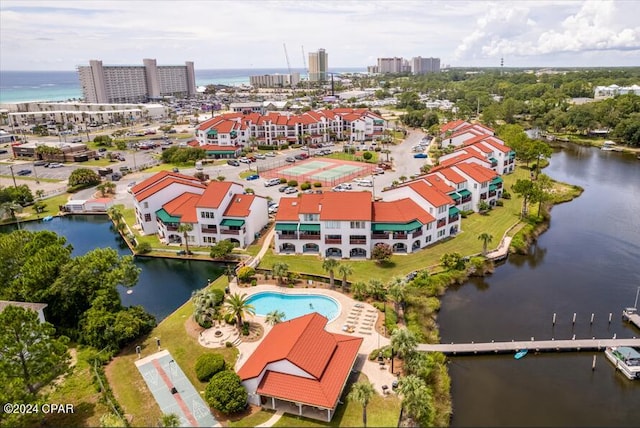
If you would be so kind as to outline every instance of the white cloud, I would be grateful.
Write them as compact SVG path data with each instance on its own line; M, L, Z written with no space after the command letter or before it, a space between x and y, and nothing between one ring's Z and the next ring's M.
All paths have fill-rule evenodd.
M5 69L71 69L92 59L101 59L106 64L140 64L143 58L156 58L160 64L179 64L192 59L198 69L213 68L286 67L282 44L286 42L292 67L303 67L301 45L308 52L323 47L329 54L329 67L372 65L378 56L439 56L444 64L478 66L496 65L500 57L505 56L510 65L538 64L540 60L555 62L570 61L562 65L599 65L598 57L584 54L595 49L614 52L606 56L623 65L633 65L634 58L624 52L638 52L640 36L633 2L519 1L510 2L381 0L359 1L326 0L322 2L286 0L282 1L116 1L58 1L54 2L3 0L0 4L0 68Z

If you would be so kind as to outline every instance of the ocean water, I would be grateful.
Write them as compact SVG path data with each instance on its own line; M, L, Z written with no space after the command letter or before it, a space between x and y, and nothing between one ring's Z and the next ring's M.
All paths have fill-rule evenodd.
M82 98L82 93L77 72L73 71L0 71L0 104L5 103L32 101L62 101ZM203 86L214 84L237 86L244 84L249 84L249 76L254 75L273 74L277 73L284 74L288 73L288 69L270 68L262 69L214 69L196 70L196 86ZM344 67L329 70L335 73L344 73L365 72L365 69ZM306 72L302 69L292 69L292 72L299 72L302 77L306 77Z

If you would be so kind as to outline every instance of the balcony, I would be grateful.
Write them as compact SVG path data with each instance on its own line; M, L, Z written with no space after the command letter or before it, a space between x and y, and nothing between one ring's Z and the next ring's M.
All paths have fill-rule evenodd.
M466 203L471 201L472 199L472 197L470 196L466 197L465 197L461 199L461 203Z
M372 233L371 236L372 239L387 239L389 238L389 234L387 233Z
M304 240L320 240L321 238L320 234L310 234L300 233L299 238L299 239Z
M355 245L366 244L368 240L364 239L354 238L350 238L349 242L351 245Z
M483 200L487 199L487 195L486 193L482 193L481 195L480 193L480 199Z
M220 232L221 234L234 235L240 235L241 231L243 234L245 231L244 227L243 229L221 229Z
M394 233L393 234L393 239L400 240L402 240L407 239L408 235L406 234L408 233L396 232Z
M445 218L438 220L437 225L436 227L439 228L446 226L447 222L447 219Z
M489 197L491 197L496 196L497 192L495 191L490 191L489 193Z
M325 244L342 244L342 239L340 238L325 238Z
M448 219L448 223L453 223L457 221L458 221L459 217L459 215L454 215L456 216L450 216Z
M212 228L208 228L203 226L201 229L201 232L204 233L216 234L217 232L217 227Z
M412 233L412 237L415 238L423 235L423 231L420 229L418 230L417 230Z
M178 226L166 225L167 232L168 231L176 231L178 230Z
M297 233L278 233L278 236L280 240L297 240L298 238L298 237Z

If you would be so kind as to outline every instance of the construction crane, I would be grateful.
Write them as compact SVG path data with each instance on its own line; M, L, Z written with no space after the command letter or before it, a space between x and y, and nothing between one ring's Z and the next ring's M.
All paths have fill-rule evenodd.
M307 67L306 59L305 54L304 47L303 45L301 46L304 69L307 75L307 90L309 90L310 84L310 80L309 71Z
M293 86L292 81L292 72L289 59L287 50L286 45L286 43L283 43L283 46L286 60L288 69L290 86Z

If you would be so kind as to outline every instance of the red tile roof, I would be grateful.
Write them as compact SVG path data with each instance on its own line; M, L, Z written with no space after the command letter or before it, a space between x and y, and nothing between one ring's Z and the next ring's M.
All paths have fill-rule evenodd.
M504 153L509 153L512 149L508 146L505 145L503 141L496 137L490 136L482 140L482 143L485 143L490 145L494 148Z
M299 221L298 213L300 200L302 198L294 197L282 197L279 202L278 211L275 217L275 221Z
M198 221L197 215L195 207L201 196L197 194L186 192L162 206L169 215L176 217L180 217L180 223L197 223Z
M458 184L463 183L467 181L467 179L462 176L455 171L450 168L451 167L447 167L437 171L438 173L443 175L446 179L453 183Z
M428 183L437 188L440 192L447 193L454 191L455 189L445 182L445 180L435 174L427 174L424 178Z
M448 122L442 125L440 129L442 133L449 131L468 123L463 120L457 120L449 122Z
M458 169L475 181L480 183L489 181L498 175L495 171L477 164L471 163L459 163L452 167Z
M370 192L362 191L364 192L328 192L321 195L323 197L321 203L320 220L327 221L354 221L359 220L366 221L370 221L372 217L372 196ZM303 198L310 195L302 195Z
M306 194L299 198L300 202L298 205L298 213L305 214L320 214L321 205L324 194Z
M376 222L395 223L408 223L414 220L419 220L422 224L426 224L436 220L435 218L425 211L417 204L409 198L405 198L399 200L387 202L373 202L373 217L372 221Z
M358 337L347 336L324 331L328 319L317 313L312 313L295 319L276 324L239 370L238 374L243 381L260 376L269 364L278 361L287 361L307 373L310 377L297 376L293 374L266 370L257 388L259 394L326 408L334 408L350 372L363 339Z
M176 173L169 171L160 171L147 179L136 185L132 188L132 192L134 195L140 191L155 184L168 177L179 178L187 180L191 180L195 183L199 183L199 181L193 177L182 174Z
M241 150L241 147L220 145L206 144L198 147L206 151L228 151L233 152Z
M137 191L134 190L139 186L141 186L146 183L144 182L139 185L135 186L132 190L135 199L140 202L173 184L181 184L196 189L206 189L206 186L198 181L193 179L187 180L172 177L168 177L160 180L160 181L150 186L146 186Z
M448 138L453 138L467 134L470 134L476 136L483 135L487 135L485 134L484 134L480 131L473 128L467 128L469 127L461 129L455 131L451 136L447 137ZM472 138L474 137L470 137L468 138Z
M224 181L220 182L215 181L209 183L206 189L196 207L203 208L218 208L222 202L224 198L230 190L233 183Z
M255 195L241 194L235 194L232 198L231 202L228 206L223 216L238 217L247 217L250 213L250 209L252 204L256 197Z
M435 172L447 167L460 163L473 158L480 160L488 165L490 165L486 158L477 152L473 151L468 152L466 151L459 151L461 152L457 155L440 162L440 164L432 168L430 172Z
M454 204L454 201L447 195L443 193L436 188L430 185L426 181L420 180L412 182L407 185L424 199L428 202L435 207L439 207L445 205Z

